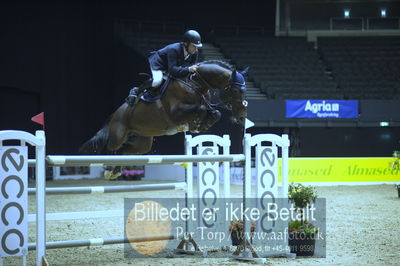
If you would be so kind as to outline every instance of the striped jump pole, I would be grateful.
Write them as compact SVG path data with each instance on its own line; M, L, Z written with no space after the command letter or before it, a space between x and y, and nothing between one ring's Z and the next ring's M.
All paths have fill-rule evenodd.
M73 247L80 247L87 246L85 247L99 246L117 244L131 243L144 242L156 241L165 240L171 240L175 239L175 235L162 235L160 236L145 236L130 238L123 237L103 238L84 239L80 240L74 240L58 241L46 242L46 249L70 248ZM28 243L28 250L36 250L36 243Z
M154 184L132 185L108 186L103 186L81 187L49 187L45 189L46 195L57 194L84 194L107 193L130 192L150 191L161 190L180 190L187 191L187 184L184 182L178 182L176 183ZM33 188L29 188L28 191L29 195L35 194L37 190Z
M121 155L105 156L101 155L79 156L69 156L51 155L47 156L47 161L50 166L99 166L104 165L115 166L119 166L123 165L128 166L138 165L161 164L188 163L186 162L231 162L244 161L246 157L242 154L232 154L228 155Z

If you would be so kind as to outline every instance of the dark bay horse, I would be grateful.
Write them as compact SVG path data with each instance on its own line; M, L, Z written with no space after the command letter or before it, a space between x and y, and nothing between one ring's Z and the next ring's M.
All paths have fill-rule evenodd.
M239 124L243 124L247 114L246 108L247 104L244 95L246 89L244 76L247 72L247 68L242 72L237 72L232 66L222 61L213 60L200 63L196 73L189 75L185 80L174 79L160 99L151 103L140 100L132 107L125 103L120 106L112 115L101 130L93 137L81 146L80 150L81 154L144 154L150 151L155 136L172 135L180 132L189 131L195 133L204 132L220 119L221 114L210 101L210 90L214 89L218 90L220 100L232 113L232 121Z

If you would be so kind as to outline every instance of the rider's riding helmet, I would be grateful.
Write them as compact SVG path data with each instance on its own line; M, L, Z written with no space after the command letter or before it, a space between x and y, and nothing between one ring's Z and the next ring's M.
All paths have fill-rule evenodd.
M183 36L183 42L190 43L197 47L202 47L201 38L200 34L197 31L193 30L189 30L185 32Z

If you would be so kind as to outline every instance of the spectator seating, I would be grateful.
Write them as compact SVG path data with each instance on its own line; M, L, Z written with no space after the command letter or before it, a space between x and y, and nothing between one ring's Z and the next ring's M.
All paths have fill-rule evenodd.
M399 99L400 77L400 37L323 37L318 39L318 49L324 61L332 72L332 75L338 83L339 87L343 92L346 99Z
M220 46L224 54L231 59L233 63L241 67L250 66L250 77L262 91L270 98L282 99L293 98L308 98L339 99L343 98L342 94L337 89L337 83L326 72L326 67L320 59L319 55L314 49L312 43L307 42L305 38L297 37L287 37L283 38L269 37L253 37L247 36L242 38L234 37L216 37L216 45Z
M309 42L303 37L273 37L260 34L238 34L237 29L234 34L216 34L212 36L215 45L219 47L228 61L239 68L250 66L249 78L268 98L279 99L304 99L308 98L321 99L400 99L400 37L318 37L318 49L314 49L314 43ZM181 40L181 25L167 25L163 26L159 34L152 33L144 29L142 24L140 31L130 31L130 35L124 34L124 42L144 56L168 44ZM202 52L200 48L200 60L203 60Z

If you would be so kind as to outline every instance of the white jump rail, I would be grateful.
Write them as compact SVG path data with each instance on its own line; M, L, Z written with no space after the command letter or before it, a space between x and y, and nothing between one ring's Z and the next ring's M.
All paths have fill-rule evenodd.
M165 240L171 240L175 239L175 235L167 235L163 236L148 236L129 238L124 237L104 238L97 238L77 240L70 240L62 241L46 242L46 249L70 248L71 247L80 247L87 246L85 247L99 246L115 244L133 243L140 242L147 242ZM28 245L28 250L36 250L36 246L33 242Z
M105 193L128 192L150 191L159 190L180 190L187 191L187 184L184 182L179 182L175 183L154 184L132 185L108 186L77 187L46 187L46 195L55 194L90 194ZM31 195L36 193L36 189L30 187L27 192Z
M123 165L128 166L137 165L160 164L172 164L176 163L199 162L231 162L244 161L245 158L243 154L232 154L230 155L180 155L117 155L105 156L101 155L79 156L67 156L51 155L47 156L47 161L50 166L96 166L100 165L117 166Z

